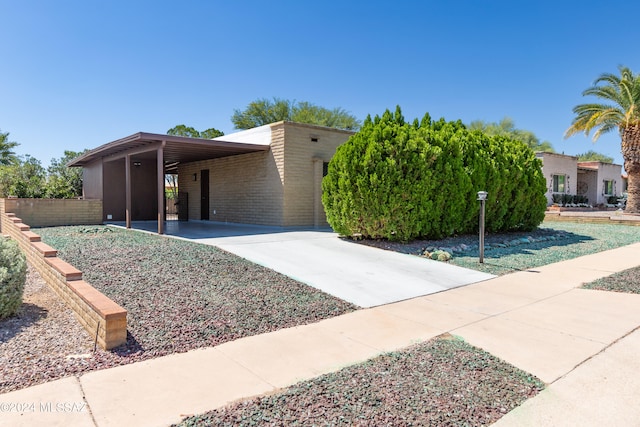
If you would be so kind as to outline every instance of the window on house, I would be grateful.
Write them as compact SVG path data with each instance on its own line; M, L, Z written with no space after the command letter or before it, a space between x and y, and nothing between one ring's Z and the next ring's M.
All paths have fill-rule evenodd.
M612 196L614 195L613 186L613 181L611 180L604 180L603 183L604 183L603 187L603 191L605 196Z
M564 175L553 175L553 192L556 193L564 193L566 192L565 188L566 176Z
M328 167L329 163L327 162L323 162L323 167L322 176L325 177L328 173Z

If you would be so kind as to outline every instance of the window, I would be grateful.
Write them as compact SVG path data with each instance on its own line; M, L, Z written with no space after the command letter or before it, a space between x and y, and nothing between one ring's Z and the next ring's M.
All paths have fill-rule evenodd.
M613 185L613 181L611 180L604 180L603 183L603 194L606 196L613 196L614 194Z
M321 176L325 177L328 173L328 167L329 163L327 162L323 162L323 175Z
M566 192L565 187L566 176L564 175L553 175L553 187L552 189L554 193L564 193Z

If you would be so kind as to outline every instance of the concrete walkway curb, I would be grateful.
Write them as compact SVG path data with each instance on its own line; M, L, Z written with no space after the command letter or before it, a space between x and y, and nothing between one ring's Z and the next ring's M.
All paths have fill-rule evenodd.
M579 410L608 414L607 425L638 418L638 409L629 403L640 398L638 363L629 361L640 347L640 333L634 332L640 325L640 295L576 289L582 284L640 264L640 243L505 276L435 294L355 312L316 323L245 338L217 346L82 375L79 379L68 378L0 396L0 408L19 403L34 403L34 411L4 411L0 416L0 425L22 426L43 425L87 426L158 426L178 422L184 417L220 407L234 400L264 393L365 360L385 351L396 350L447 332L459 336L551 384L548 389L500 421L501 425L543 425L572 424L571 419L579 420L576 425L602 425L602 417L581 417ZM43 412L40 405L55 402L87 404L82 411ZM625 394L616 407L620 411L612 414L605 405L621 393ZM579 397L590 387L594 389L588 400ZM599 401L600 393L613 393Z

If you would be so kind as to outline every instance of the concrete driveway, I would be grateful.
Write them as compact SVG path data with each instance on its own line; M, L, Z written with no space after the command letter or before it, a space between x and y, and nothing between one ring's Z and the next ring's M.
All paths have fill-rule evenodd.
M283 274L361 307L372 307L430 294L486 280L496 276L414 256L373 248L341 239L331 230L295 230L283 228L195 221L179 222L167 222L167 235L215 246ZM154 232L155 222L135 222L132 227Z

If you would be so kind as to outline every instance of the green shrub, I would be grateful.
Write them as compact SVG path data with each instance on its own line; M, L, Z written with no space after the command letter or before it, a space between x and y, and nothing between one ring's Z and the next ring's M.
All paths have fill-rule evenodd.
M616 205L618 204L618 197L616 196L608 196L607 199L607 204Z
M15 242L6 238L0 238L0 319L8 317L16 313L22 304L22 299L26 277L26 262L25 257Z
M394 114L387 110L381 117L367 118L360 131L339 147L329 165L328 173L323 182L323 202L329 223L338 233L348 236L360 233L363 237L406 241L417 237L436 238L477 231L478 227L479 204L476 200L476 191L489 191L486 207L487 231L533 230L543 219L546 206L546 186L539 162L534 153L523 143L502 137L490 137L478 131L468 131L461 122L432 121L427 113L421 122L406 123L398 106Z

